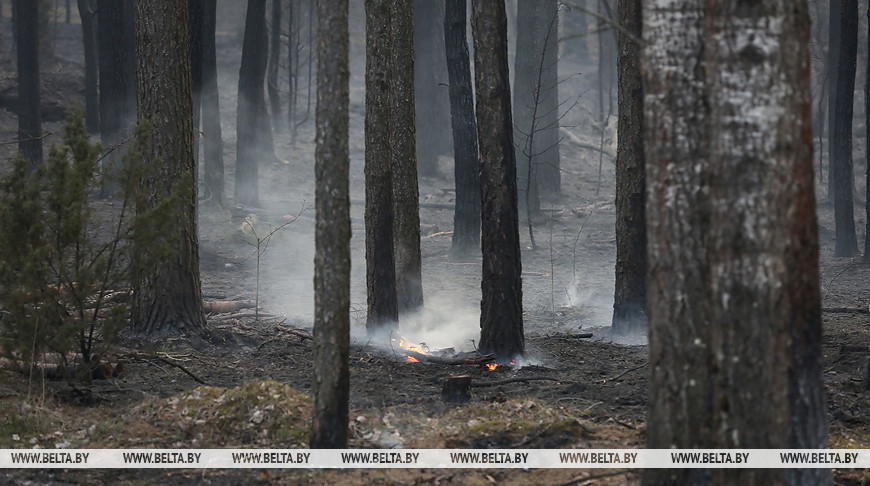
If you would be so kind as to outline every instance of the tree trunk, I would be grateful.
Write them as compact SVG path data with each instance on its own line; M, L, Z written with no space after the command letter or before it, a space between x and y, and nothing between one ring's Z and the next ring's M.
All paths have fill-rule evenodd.
M707 157L706 108L704 94L705 76L702 68L704 13L702 0L659 0L643 3L643 72L646 174L648 187L646 205L657 210L646 215L648 246L647 300L651 375L649 389L648 448L708 448L714 445L712 418L709 414L712 392L710 380L709 316L706 287L709 280L706 246L709 220L706 216L705 188L707 183L700 170ZM652 469L644 472L643 485L681 484L710 485L709 469Z
M317 44L319 48L317 78L315 172L316 180L316 199L315 310L313 356L314 365L312 430L310 444L311 448L346 448L348 437L350 290L350 240L351 234L349 184L349 67L348 0L323 0L317 2L318 32Z
M201 91L203 140L204 148L204 180L207 193L206 199L220 205L225 203L223 149L222 132L220 119L219 98L217 79L215 38L216 22L216 0L204 0L203 20L202 69L202 93Z
M264 86L268 55L268 39L265 20L266 0L248 0L245 27L245 32L239 76L237 120L237 157L235 177L235 203L244 205L259 206L258 179L258 169L259 161L268 159L268 154L273 151L271 144L271 128L265 103Z
M472 20L477 101L476 112L479 145L482 210L482 248L483 260L480 352L496 354L499 362L505 363L524 352L524 342L522 310L521 261L519 242L515 156L513 143L510 90L508 68L506 22L503 0L480 0L473 3Z
M429 177L437 175L438 167L436 158L440 155L449 155L453 153L451 134L449 128L450 121L448 88L444 86L447 82L446 58L442 26L440 20L444 18L444 2L435 0L414 0L414 20L413 24L415 56L415 73L416 123L417 135L416 146L417 160L420 174Z
M829 202L834 202L834 172L833 161L835 157L834 138L834 129L836 121L835 111L838 82L839 61L841 41L841 0L830 0L829 4L828 27L828 54L826 59L828 100L828 192L827 197Z
M395 257L398 304L400 314L414 312L423 306L423 291L422 287L419 206L415 132L414 47L414 0L393 0L391 10L392 51L391 56L392 78L392 100L391 127L393 186Z
M366 67L365 168L366 208L365 212L366 244L367 304L366 328L370 334L384 330L389 331L395 329L398 323L398 306L396 286L396 271L394 262L392 145L390 136L392 103L391 90L391 0L366 0Z
M857 50L858 15L857 0L841 0L840 31L840 40L837 72L834 110L833 133L831 143L831 162L833 185L833 194L836 234L835 255L839 257L851 257L858 254L857 238L854 217L853 188L854 181L852 157L852 137L853 103L855 82Z
M870 261L870 130L865 137L865 178L866 182L865 189L865 238L864 253L863 257L864 261ZM865 85L864 89L865 101L865 128L870 127L870 74L865 73ZM868 25L867 66L870 66L870 9L868 9ZM869 367L867 373L868 380L870 380L870 369Z
M535 156L534 138L540 126L539 104L541 92L538 88L542 75L543 47L540 32L545 29L542 14L543 7L540 2L520 1L517 6L517 17L522 20L518 22L517 31L513 93L513 115L516 128L514 134L514 142L518 155L517 159L518 195L519 205L524 211L530 227L532 218L540 215L540 203L538 191L537 166L539 158Z
M153 133L143 155L146 162L160 160L160 166L142 178L140 185L149 199L140 203L150 208L169 195L177 194L180 199L166 210L173 213L166 221L161 234L178 249L164 265L140 268L134 283L134 301L131 320L135 331L152 335L168 333L203 333L205 325L199 270L198 240L196 224L196 200L193 146L192 87L191 83L187 3L174 0L141 0L136 2L135 20L137 80L137 101L140 118L153 124ZM147 254L154 241L138 241L137 253Z
M445 10L445 46L447 61L452 132L454 143L454 172L456 199L454 218L454 230L452 238L452 251L454 255L461 257L469 256L480 250L481 205L476 123L474 117L474 104L470 68L470 61L466 36L466 0L447 0Z
M281 129L282 125L281 107L281 103L278 84L279 60L281 48L281 21L282 15L281 0L272 0L272 13L270 35L269 60L268 69L268 80L267 85L271 111L272 125L273 129L277 134Z
M616 242L617 251L614 308L612 332L618 336L644 332L646 328L646 234L644 210L645 182L643 134L643 94L640 65L640 46L623 34L618 35L618 140L616 170ZM638 38L642 36L640 0L618 0L619 24Z
M651 369L648 435L650 448L824 448L826 441L823 391L819 364L821 331L817 228L813 184L811 102L809 83L809 20L806 3L776 0L751 5L723 0L658 0L644 6L644 79L648 206L657 208L647 214L649 268L648 275ZM646 470L644 484L830 484L830 472L822 469L762 470Z
M539 189L542 194L554 195L560 193L561 183L561 162L559 145L561 138L559 133L560 117L558 66L559 55L558 40L560 5L557 0L547 0L541 6L541 16L543 30L538 34L544 37L543 46L542 74L540 85L540 101L541 105L539 129L541 133L536 137L539 148L534 152L538 155L537 168L537 176Z
M194 152L195 167L199 167L199 142L201 115L202 71L203 60L202 55L203 33L204 0L188 0L190 47L190 59L192 86L194 140ZM199 170L195 170L194 174L198 174Z
M16 34L17 52L18 112L18 147L23 156L30 160L31 164L39 164L43 160L41 116L39 59L39 3L31 0L14 0L13 5L17 22Z
M100 131L102 142L105 148L119 142L125 137L129 127L133 125L137 117L136 70L133 17L133 0L98 0L99 83L100 89Z
M99 132L100 123L99 114L98 67L99 60L97 39L96 0L78 0L77 4L82 26L85 73L85 115L88 132L94 134Z

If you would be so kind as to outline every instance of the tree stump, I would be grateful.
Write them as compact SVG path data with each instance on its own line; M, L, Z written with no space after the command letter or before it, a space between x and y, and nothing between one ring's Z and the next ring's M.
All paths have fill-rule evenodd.
M442 388L442 400L448 403L459 405L469 403L471 396L470 392L471 388L471 379L470 375L459 375L448 377L445 381Z

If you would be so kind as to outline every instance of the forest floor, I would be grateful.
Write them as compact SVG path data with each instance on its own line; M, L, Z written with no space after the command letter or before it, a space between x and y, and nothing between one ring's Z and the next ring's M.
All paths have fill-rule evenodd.
M561 149L564 172L562 194L542 203L546 214L535 223L536 248L532 250L527 229L522 229L524 316L527 358L515 367L408 362L396 343L372 341L365 336L365 283L362 166L362 49L359 32L353 32L351 115L353 250L350 446L354 448L606 448L644 446L649 351L642 336L629 343L609 336L615 255L612 157L605 157L600 188L598 155L567 140ZM30 381L10 371L0 371L0 448L123 448L308 447L312 358L310 333L313 310L313 134L309 123L293 145L286 134L276 134L276 157L261 164L261 208L220 207L204 201L200 213L200 249L204 299L248 304L259 298L259 307L208 315L209 338L170 338L154 342L126 335L108 362L123 363L123 373L111 380L95 381L87 400L63 383ZM833 256L833 218L830 204L819 204L824 317L823 363L831 448L870 448L870 401L863 385L870 356L870 265ZM19 484L185 484L193 481L209 484L638 484L640 472L628 470L142 470L0 470L0 481ZM480 258L456 259L450 253L453 193L451 159L443 157L438 177L420 179L423 269L426 310L401 322L401 336L432 354L460 355L473 350L479 327ZM235 96L239 33L228 29L219 39L221 82L228 194L232 194L235 141ZM83 95L80 62L73 52L44 73L46 102L66 106ZM566 91L566 96L586 94L570 118L578 125L569 129L575 139L595 146L601 141L590 92L596 80L582 77ZM441 387L446 376L469 374L475 387L470 405L454 406L441 402ZM14 67L6 44L0 45L0 95L14 82ZM14 140L17 119L8 107L0 112L0 140ZM868 484L870 477L865 471L835 470L836 484ZM604 127L604 150L615 154L615 115ZM13 146L0 146L0 175L6 173ZM267 234L287 223L273 234L258 261L257 241L263 251ZM49 120L45 129L59 133L59 120Z

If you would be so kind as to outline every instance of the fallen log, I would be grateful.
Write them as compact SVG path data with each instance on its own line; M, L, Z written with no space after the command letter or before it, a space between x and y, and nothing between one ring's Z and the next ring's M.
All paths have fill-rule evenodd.
M533 376L529 377L517 377L494 381L472 383L470 387L488 387L520 382L537 381L543 380L544 381L564 382L566 381L558 378L540 376Z
M208 301L203 303L203 308L205 313L231 313L239 310L255 308L254 302L250 301Z
M837 307L832 307L828 308L822 308L822 313L851 313L866 314L870 314L870 309L866 308L859 308Z
M427 362L435 364L452 365L476 365L488 363L495 360L496 356L491 354L473 357L459 358L452 358L429 355L405 349L401 349L397 353L414 358L422 362Z

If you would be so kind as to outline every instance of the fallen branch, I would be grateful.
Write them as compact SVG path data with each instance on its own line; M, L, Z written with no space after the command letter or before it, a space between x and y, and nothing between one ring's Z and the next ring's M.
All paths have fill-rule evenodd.
M473 387L485 387L496 386L518 382L539 381L545 381L564 382L564 380L556 378L543 376L533 376L531 377L519 377L487 382L479 382L470 384Z
M648 365L648 362L644 362L644 363L638 366L628 369L613 377L606 381L610 381L618 379L630 372L638 370Z
M866 314L870 314L870 309L866 308L858 308L836 307L831 307L829 308L823 308L821 309L823 313L851 313Z
M205 313L231 313L239 310L246 309L255 308L254 302L248 301L210 301L203 303L203 308Z
M451 358L428 355L409 350L402 349L400 353L418 360L436 364L451 365L474 365L488 363L495 360L496 356L492 354L485 355L477 357L461 358Z
M298 329L289 329L278 326L276 328L283 332L296 336L303 340L313 340L313 336L309 332Z
M208 385L208 383L203 380L180 364L162 356L158 355L154 355L155 358L164 363L175 367L179 369L189 376L197 382L203 385Z

